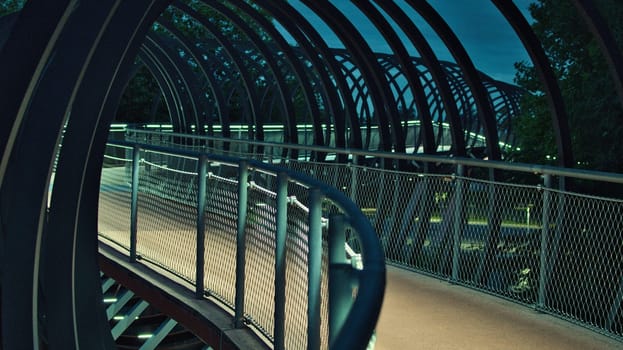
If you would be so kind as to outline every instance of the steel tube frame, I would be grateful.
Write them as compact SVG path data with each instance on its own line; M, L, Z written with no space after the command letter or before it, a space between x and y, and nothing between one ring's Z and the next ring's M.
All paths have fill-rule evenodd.
M574 167L573 159L568 121L568 117L560 89L557 83L557 80L546 54L539 41L529 24L512 1L502 0L492 0L493 3L509 22L519 37L531 58L535 66L536 71L543 83L552 114L552 123L556 137L558 152L559 165L566 167Z
M214 75L215 71L211 69L207 65L206 60L202 59L202 54L199 52L197 47L191 43L189 38L188 38L173 25L170 21L160 18L157 22L173 35L174 39L176 39L186 52L188 52L197 64L206 80L207 80L209 89L212 96L215 100L216 107L218 111L218 115L222 128L223 137L229 137L230 135L229 107L225 101L225 97ZM212 124L211 117L207 120L209 128Z
M545 307L546 303L546 286L549 278L548 249L548 245L550 237L550 221L549 223L550 213L551 196L552 176L550 175L545 175L544 178L543 199L542 216L542 223L540 249L539 280L539 286L536 307L541 309Z
M140 154L141 150L137 145L132 150L132 155L131 186L131 201L130 224L130 253L129 258L131 262L136 262L137 258L137 246L138 206L139 169L141 161Z
M346 228L346 216L336 214L329 217L329 240L328 244L329 254L329 349L338 337L344 326L344 323L352 305L353 297L351 285L352 271L352 267L348 262L344 250L344 246L346 242L345 234Z
M460 248L463 220L464 201L463 190L463 178L465 171L465 167L460 164L457 167L457 176L454 181L455 183L454 206L453 229L453 248L452 261L451 280L456 283L459 279L459 270Z
M238 328L242 327L244 319L245 274L246 248L246 224L248 208L248 182L249 170L247 162L243 161L239 163L238 198L238 212L237 231L236 268L236 282L235 309L234 326Z
M321 36L309 22L288 3L284 3L277 6L268 1L258 0L257 4L271 13L288 31L300 44L307 57L319 73L324 86L327 90L335 112L333 116L335 121L337 147L351 147L362 148L361 134L353 97L337 63L328 46ZM351 133L351 141L346 144L346 118L350 121ZM332 85L337 88L338 96L333 92ZM319 57L325 60L323 64Z
M382 148L387 151L395 148L396 152L405 152L404 138L398 114L392 95L388 88L383 75L377 61L373 59L374 55L366 41L347 18L328 1L314 1L304 0L303 3L316 13L319 17L323 19L327 24L342 41L349 52L353 53L353 59L356 63L368 87L374 108L374 112L379 121L391 121L391 132L386 124L380 123Z
M4 149L3 160L11 154L6 173L2 171L2 202L12 201L12 209L20 212L22 228L15 230L9 225L9 240L6 244L31 262L11 268L2 263L10 271L21 273L28 282L24 285L8 273L3 274L3 305L7 299L18 311L12 316L11 307L2 307L3 319L12 319L2 324L4 346L11 348L38 348L43 341L37 333L39 314L47 313L50 327L72 324L58 332L48 328L50 345L64 348L87 347L94 343L112 349L110 334L106 335L106 321L102 306L95 305L101 288L97 275L96 255L88 247L96 247L96 210L93 205L99 189L92 181L99 176L89 177L92 168L86 163L93 149L94 132L100 120L99 108L109 92L106 87L114 77L125 54L130 53L134 37L140 36L142 20L148 19L149 9L160 10L153 1L119 2L81 2L81 6L74 8L75 2L47 2L29 1L19 22L13 30L12 37L30 45L40 39L48 41L47 50L55 50L55 59L50 61L49 52L35 57L47 69L28 72L29 68L22 70L11 64L11 69L30 76L37 75L37 83L17 100L28 104L31 108L22 110L18 123L11 123L20 134ZM61 205L53 203L46 223L40 220L40 213L45 211L48 180L62 129L66 130L63 141L66 146L59 160L54 188L63 194L65 202ZM64 12L64 19L52 18L59 24L53 33L41 32L34 41L29 29L58 10ZM40 308L37 297L40 272L46 292L54 300L54 291L72 290L55 303ZM10 187L22 192L21 196L29 201L21 203L11 200ZM60 254L62 261L56 260L54 264L46 264L44 259L53 259L53 254ZM14 173L21 173L20 181L30 183L27 187L18 186ZM42 239L44 227L49 234L58 235L59 239ZM36 149L21 146L33 139L37 140ZM68 111L78 114L83 118L70 118L67 124ZM23 295L15 298L6 288L7 286ZM48 278L53 265L56 270L56 279ZM21 165L12 159L28 159L28 164ZM23 56L13 61L19 68ZM30 173L37 178L26 179L23 175ZM7 331L7 327L17 327L18 331ZM16 54L25 54L24 50L17 50ZM53 98L45 99L54 90ZM3 51L2 57L12 57ZM3 203L3 218L7 208ZM41 121L40 114L48 117ZM14 114L4 109L3 113ZM39 10L30 12L31 7ZM18 242L10 242L19 237Z
M273 147L277 148L284 147L296 148L302 150L333 153L364 157L381 158L399 159L422 163L436 163L448 165L455 165L462 164L468 167L490 168L498 170L537 174L549 174L553 176L600 181L615 183L623 183L623 174L611 173L606 172L581 169L566 168L557 166L553 166L500 161L473 159L475 158L449 157L435 155L417 154L403 154L391 152L374 151L370 151L358 149L340 149L310 145L298 145L266 142L239 140L234 140L216 137L176 134L180 136L192 138L199 137L203 137L217 141L225 141L233 143L247 143L258 144L268 147ZM157 132L145 131L140 131L147 134L154 134Z
M257 92L252 82L253 80L249 72L237 51L230 41L219 30L215 25L211 23L198 13L187 5L177 0L173 0L172 5L181 10L201 23L215 38L224 49L226 53L231 60L235 67L240 73L244 90L247 95L252 118L249 126L255 126L257 134L255 138L259 140L263 140L263 128L264 122L260 112L260 104ZM251 132L252 128L250 128L249 133L250 140L252 136Z
M281 51L287 59L288 63L292 68L298 83L302 87L304 96L308 109L308 113L312 118L312 122L314 126L314 144L319 145L325 145L320 118L316 117L321 115L320 109L315 99L311 82L306 76L305 68L302 64L300 59L296 56L292 47L287 42L281 33L276 30L273 24L269 22L266 18L262 16L248 4L240 0L232 1L239 9L252 18L261 25L263 30L270 35L271 39L276 43L277 49ZM326 98L326 87L322 86L323 94L321 94L327 107L331 107ZM330 141L330 133L327 132L326 139ZM321 156L320 160L323 160Z
M307 342L308 340L307 349L312 350L320 348L320 330L321 321L320 317L321 305L321 287L322 265L322 207L322 199L321 192L317 189L313 188L309 190L309 210L308 257L308 304L307 311L308 315Z
M196 285L195 294L198 299L203 299L205 292L205 288L204 284L205 276L206 235L205 228L206 199L207 185L207 172L208 160L206 156L200 156L197 161L197 171L198 175L197 179L198 185L197 199L196 246Z
M287 198L288 176L285 172L280 172L277 177L276 216L275 256L275 294L274 298L275 302L274 319L274 348L277 350L285 349L285 301L286 295L285 291L286 285L286 246L287 226L288 196Z
M292 182L304 185L310 193L309 232L309 247L313 250L308 258L309 285L308 290L309 323L311 344L320 344L320 286L322 247L322 203L325 199L332 202L349 217L349 224L361 243L363 254L363 269L358 272L367 282L359 285L357 297L353 300L353 305L344 322L344 330L335 340L335 348L362 348L370 339L361 339L360 334L372 334L376 318L380 312L381 302L384 294L385 278L385 262L377 237L369 223L354 203L350 202L345 195L335 188L329 187L310 177L254 160L242 160L226 156L210 155L210 161L239 165L241 161L247 162L249 169L265 171L277 176L277 196L275 260L275 300L274 347L283 349L285 345L285 285L287 219L288 203L288 184ZM132 146L136 145L145 150L168 153L195 158L205 153L186 149L174 149L166 147L119 141L109 141L110 145Z

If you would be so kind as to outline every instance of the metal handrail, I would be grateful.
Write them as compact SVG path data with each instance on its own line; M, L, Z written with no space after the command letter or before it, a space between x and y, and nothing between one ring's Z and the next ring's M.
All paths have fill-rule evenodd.
M268 162L279 161L282 165L317 176L327 182L337 186L366 212L382 241L388 263L434 276L515 301L620 339L622 334L620 315L622 311L623 279L620 274L620 256L617 245L607 242L620 242L623 222L620 216L623 200L612 198L621 187L609 186L613 190L609 195L601 196L570 191L563 185L577 178L613 184L623 184L623 174L544 166L448 157L337 149L304 145L289 145L191 135L139 131L146 142L184 143L193 148L222 147L228 144L235 150L235 143L263 147L264 155L247 154L251 158L260 157ZM454 165L445 167L445 173L430 173L385 169L357 164L363 157L384 158ZM305 157L286 159L279 158L286 148L298 149L301 155L306 151L353 155L352 163L338 164L310 160ZM542 175L537 183L527 184L528 176L520 177L522 183L478 178L478 172L469 174L468 168L482 168L481 176L493 169ZM585 295L592 295L591 313L586 313ZM601 284L577 283L578 279L599 280ZM560 187L554 185L554 176L558 176ZM525 214L518 219L518 210ZM215 148L215 152L230 152Z
M131 262L137 262L137 207L138 177L141 152L156 152L197 159L198 163L197 238L196 295L202 299L205 293L203 282L203 242L205 203L205 180L207 176L206 165L209 161L236 165L238 169L239 210L245 211L239 216L238 229L238 250L245 250L243 222L239 217L246 218L246 192L250 186L248 172L254 170L275 175L278 180L276 218L276 260L285 258L285 234L286 212L280 203L287 203L287 183L299 184L309 192L308 321L308 348L320 348L320 282L322 247L322 228L325 220L321 216L323 199L330 201L343 213L329 217L329 347L334 348L364 349L373 332L383 299L385 282L385 260L377 235L368 220L357 206L340 191L308 176L286 169L254 160L245 160L223 155L208 154L200 151L159 146L123 141L110 141L108 145L132 148L132 167L130 245L129 257ZM355 267L346 263L345 234L347 228L356 235L360 243L363 266ZM276 295L274 345L276 349L284 348L284 325L285 295ZM244 313L244 268L236 270L236 293L234 325L241 326ZM279 262L275 261L275 291L283 290L285 281L285 270L280 271ZM349 283L345 284L335 280L336 276ZM357 291L353 299L353 285ZM366 283L359 283L364 278Z
M289 149L301 151L328 153L365 157L373 157L381 159L402 160L426 163L434 163L458 166L460 165L474 167L489 168L498 170L519 172L523 173L556 176L623 184L623 174L591 170L567 168L545 165L531 164L516 162L485 160L461 157L454 157L409 153L397 153L346 148L342 149L324 146L266 142L251 140L233 139L213 136L176 133L135 129L131 129L132 133L151 135L164 135L195 140L215 141L225 143Z

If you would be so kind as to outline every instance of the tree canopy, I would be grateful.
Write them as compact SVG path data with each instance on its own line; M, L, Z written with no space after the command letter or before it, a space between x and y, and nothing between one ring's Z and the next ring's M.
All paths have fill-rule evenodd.
M158 84L152 74L146 67L142 66L130 80L123 96L116 114L116 121L133 123L138 122L167 122L169 117ZM188 14L174 6L169 6L161 15L160 19L169 23L180 33L196 42L196 46L202 49L208 55L203 59L216 61L216 56L223 56L222 47L216 45L214 35L207 30L204 25ZM216 10L202 1L196 0L184 0L182 3L190 8L213 25L224 36L235 43L241 44L242 50L248 50L253 46L244 44L247 40L246 36L232 21ZM261 27L257 26L253 20L237 9L222 1L222 5L235 13L242 18L244 22L250 25L259 36L266 41L268 37ZM188 62L189 69L193 70L197 75L201 75L197 62L181 47L177 47L179 55ZM153 27L153 32L166 37L172 35L157 21ZM238 111L241 107L235 104L231 106L231 111ZM243 119L239 114L235 116L228 116L233 120ZM256 77L259 85L266 84L260 77ZM227 64L227 59L221 59L217 61ZM260 11L265 17L269 18L267 13ZM137 65L142 65L139 59ZM225 86L228 82L222 82Z
M623 108L618 100L614 84L608 66L596 40L586 26L572 3L553 0L539 0L530 5L530 12L534 20L532 27L542 44L558 79L559 84L568 113L574 159L578 167L613 172L623 172L623 142ZM515 123L519 150L514 156L515 160L531 163L544 164L556 164L556 145L551 120L551 114L542 85L533 66L527 62L520 62L515 64L517 71L515 82L529 92L522 101L522 112ZM596 4L612 31L619 46L623 43L623 4L618 0L597 0Z
M2 16L7 15L20 10L24 5L26 1L27 0L4 0L0 2L0 16Z

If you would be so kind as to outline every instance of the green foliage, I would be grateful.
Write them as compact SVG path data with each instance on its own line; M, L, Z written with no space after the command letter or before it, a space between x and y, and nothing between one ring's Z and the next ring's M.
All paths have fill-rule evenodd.
M145 66L141 66L138 71L128 84L120 102L115 119L116 122L131 123L148 123L161 122L165 123L169 122L168 112L162 101L160 87L149 71Z
M26 1L27 0L2 0L4 1L0 1L0 17L6 15L13 13L22 9Z
M223 47L217 43L216 36L195 18L174 6L169 6L161 15L160 20L171 24L183 36L205 53L205 57L199 59L210 60L209 66L221 73L215 76L216 80L223 79L219 83L222 90L229 93L230 113L229 117L232 122L242 121L242 114L245 107L241 103L247 99L243 96L237 96L239 92L234 92L238 75L235 71L230 59L226 57ZM148 69L143 67L137 73L127 87L116 116L118 121L129 122L152 122L150 116L157 100L161 99L158 92L158 86ZM218 29L219 33L238 47L242 57L250 67L258 62L261 66L265 61L250 62L249 58L258 56L244 33L229 19L200 0L184 0L183 2ZM256 22L231 5L226 2L221 2L236 13L265 41L268 37ZM177 49L181 58L188 62L188 68L198 76L202 75L199 64L180 44ZM250 72L255 72L254 77L258 87L266 87L267 83L261 69L256 70L252 68ZM165 37L174 36L164 26L156 22L152 29L156 34ZM160 104L154 121L169 122L165 106ZM210 91L206 90L207 103L213 103ZM262 14L268 18L267 14Z
M584 24L572 3L553 0L539 0L530 6L530 11L535 21L533 29L541 41L559 82L568 113L574 157L579 167L614 172L623 172L623 160L620 156L623 152L623 110L618 98L610 72L597 42ZM514 155L516 160L533 163L556 163L557 152L550 111L543 88L532 65L526 62L518 62L515 82L529 91L522 101L522 113L514 124L520 151ZM600 0L596 2L602 14L606 19L620 46L623 41L623 4L618 0Z

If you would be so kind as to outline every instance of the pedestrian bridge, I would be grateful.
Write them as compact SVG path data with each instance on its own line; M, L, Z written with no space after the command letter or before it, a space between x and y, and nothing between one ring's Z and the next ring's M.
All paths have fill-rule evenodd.
M221 348L318 349L507 347L618 348L623 334L623 202L614 195L623 182L622 174L576 170L572 139L585 130L572 130L560 82L543 44L558 37L539 39L516 1L486 0L476 16L464 16L483 29L490 13L503 22L531 60L540 105L548 107L552 123L542 127L556 140L551 154L560 167L509 163L516 140L523 89L498 81L477 70L473 56L439 9L426 1L122 0L2 1L0 23L0 337L3 349ZM552 9L593 37L591 53L603 56L604 100L623 102L623 54L596 1L551 2ZM114 118L133 118L136 111L145 123L164 120L175 133L133 132L119 138L109 137ZM603 198L573 190L573 184L588 183L613 191ZM389 53L377 53L375 42L384 44ZM499 47L483 36L482 47ZM440 60L437 44L452 62ZM329 37L337 38L341 45L330 46ZM362 31L364 22L376 38ZM593 68L580 67L582 76Z
M178 282L190 297L219 306L224 312L226 330L236 325L260 345L281 348L329 347L332 319L341 317L336 303L365 308L370 331L343 320L344 326L350 328L349 339L371 338L369 346L379 349L414 348L546 348L550 349L587 348L606 349L620 346L619 323L621 286L615 275L612 280L586 285L578 284L604 267L589 264L572 272L550 268L554 250L565 244L556 232L561 221L549 206L566 206L562 201L572 200L581 211L616 210L623 202L560 192L547 187L488 183L453 175L434 177L361 166L275 159L273 150L266 153L279 168L247 157L231 159L219 144L211 148L207 138L168 133L128 131L126 141L111 141L108 145L101 177L99 211L100 252L118 269L137 269L136 274L157 274ZM312 187L290 170L297 169L298 173L321 174L327 182L341 184L341 194L357 203L367 215L356 220L372 220L388 263L382 300L384 281L366 271L366 265L375 263L365 255L374 250L363 246L360 235L367 233L378 239L371 226L346 229L340 218L364 215L355 208L345 216L335 216L343 210L325 198L313 205ZM486 264L486 247L491 231L490 224L477 217L487 211L497 212L502 218L492 260ZM594 241L583 241L592 254L614 254L614 250ZM316 262L317 284L312 283L312 243L319 249ZM376 287L375 298L353 304L368 287ZM479 196L489 197L492 188L502 193L493 207ZM604 293L611 293L609 304L589 303L585 295L604 299ZM422 243L417 245L420 220L428 220ZM190 329L205 335L207 326L189 322ZM314 211L320 240L314 243L312 236ZM572 308L581 299L591 314ZM604 229L617 229L618 222L603 222ZM143 299L157 298L157 293L144 292ZM402 195L390 198L386 191L401 191ZM374 191L373 185L385 184L385 191ZM375 210L367 209L363 203L378 203ZM133 288L141 283L121 277ZM327 191L322 183L315 183L315 188ZM390 202L395 208L380 210ZM401 227L395 234L390 227Z

